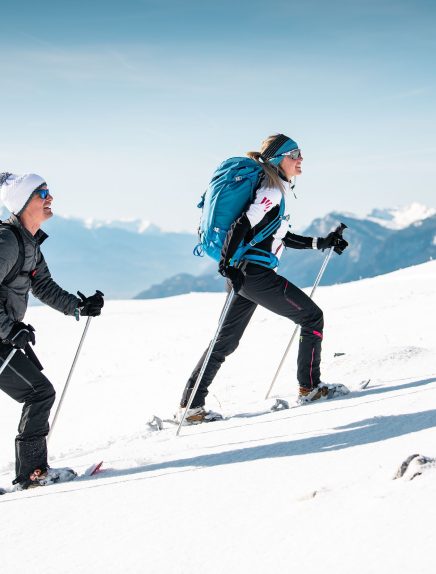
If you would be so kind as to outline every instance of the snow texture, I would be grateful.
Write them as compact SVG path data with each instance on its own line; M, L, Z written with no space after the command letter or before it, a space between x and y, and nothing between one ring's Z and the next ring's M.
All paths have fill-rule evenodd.
M251 417L271 402L262 400L294 327L292 323L258 308L237 351L227 360L211 389L208 406L225 414L246 414L226 421L185 428L177 439L174 430L150 431L145 423L155 414L168 417L175 411L187 376L214 332L225 295L219 294L192 294L161 300L108 302L101 317L93 319L49 448L52 466L70 466L80 473L103 458L107 472L68 483L0 496L2 573L13 574L36 569L46 574L101 572L108 574L170 573L255 573L278 572L349 574L434 573L436 470L434 463L421 464L419 476L393 479L401 462L414 453L436 457L436 340L433 329L436 312L436 261L386 275L349 284L318 288L316 299L324 311L326 324L323 348L323 380L353 386L370 377L370 387L347 398ZM38 352L47 376L55 383L59 397L84 326L49 309L36 306L28 311L27 320L36 327ZM0 401L0 484L7 485L13 476L13 443L20 406L2 394ZM275 389L277 395L291 400L296 394L296 348L292 350Z

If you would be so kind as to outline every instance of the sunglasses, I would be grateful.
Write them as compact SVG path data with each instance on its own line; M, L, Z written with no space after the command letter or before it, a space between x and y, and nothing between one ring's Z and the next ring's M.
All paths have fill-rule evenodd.
M292 160L296 160L301 158L302 157L301 150L299 149L295 149L281 154L281 156L289 156Z
M33 193L40 195L38 196L42 199L46 199L49 194L49 190L47 189L38 189Z

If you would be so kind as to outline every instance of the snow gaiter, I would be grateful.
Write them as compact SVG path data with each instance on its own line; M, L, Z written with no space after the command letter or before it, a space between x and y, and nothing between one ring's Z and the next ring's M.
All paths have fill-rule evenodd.
M24 482L28 479L31 473L37 468L44 471L48 468L47 455L46 436L24 440L16 439L15 443L16 463L16 478L13 482L14 484Z

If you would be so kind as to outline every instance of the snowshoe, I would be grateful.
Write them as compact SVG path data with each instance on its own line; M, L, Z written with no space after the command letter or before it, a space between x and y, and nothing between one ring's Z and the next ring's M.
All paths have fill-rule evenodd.
M436 467L436 459L428 457L418 454L413 454L403 461L395 474L394 479L402 478L405 480L412 480L423 473L427 469Z
M203 407L194 408L188 409L184 420L183 425L189 425L200 424L204 422L211 422L221 420L223 420L223 416L216 412L212 411L208 411ZM180 423L183 417L186 408L180 407L175 417L175 422Z
M290 409L289 408L289 402L283 399L276 399L275 403L269 409L273 412Z
M16 490L25 490L31 488L42 486L46 486L62 482L67 482L73 480L77 477L77 473L72 468L60 468L56 469L48 468L46 470L36 469L32 472L27 480L21 482L16 485Z
M326 400L349 394L350 390L343 384L331 384L321 383L312 389L300 386L297 402L300 404L304 404L320 400Z

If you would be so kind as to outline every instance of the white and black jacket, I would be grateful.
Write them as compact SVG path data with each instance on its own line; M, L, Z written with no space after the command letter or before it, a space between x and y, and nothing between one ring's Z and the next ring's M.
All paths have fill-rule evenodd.
M283 195L280 189L268 187L263 183L257 191L254 200L243 214L233 223L226 237L221 254L221 266L227 265L241 242L247 243L253 239L255 235L278 216ZM256 244L256 248L273 253L279 259L285 247L300 249L312 249L315 243L312 237L301 236L289 232L290 204L290 197L292 190L290 182L284 182L285 190L284 199L285 203L284 218L276 231L260 243Z

